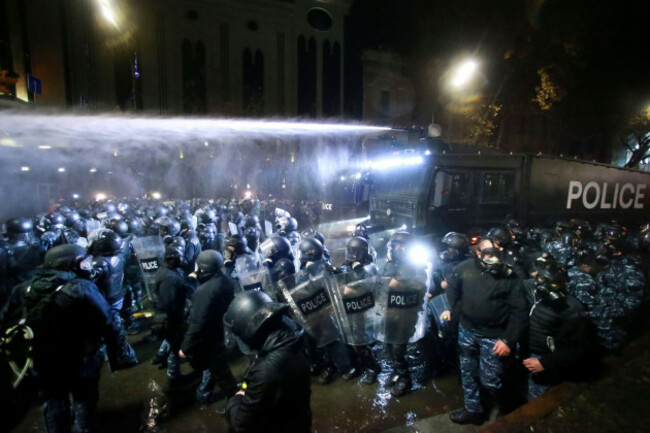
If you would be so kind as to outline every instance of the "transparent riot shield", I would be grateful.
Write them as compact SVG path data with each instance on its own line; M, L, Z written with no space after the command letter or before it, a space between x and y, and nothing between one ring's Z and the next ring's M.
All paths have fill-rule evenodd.
M380 292L381 278L373 276L360 280L353 280L354 273L336 274L331 278L332 298L343 343L350 345L357 346L370 344L376 341L380 325L383 321L382 310L377 298Z
M89 219L85 221L86 231L87 237L86 235L87 238L89 234L98 229L102 226L101 225L100 221L93 219Z
M142 274L146 290L150 300L155 304L157 300L154 290L155 284L155 276L158 269L162 266L165 246L161 237L157 236L148 236L133 239L132 243Z
M268 238L269 237L273 235L273 225L271 221L265 220L264 223L265 230L265 234Z
M383 321L379 328L378 340L389 344L403 344L415 342L423 337L427 326L426 304L427 298L426 282L425 278L401 277L382 277L378 297L383 316Z
M275 297L275 291L268 268L261 265L256 256L243 255L238 257L235 262L235 268L239 281L241 287L243 291L256 290L261 290L263 291L273 298Z
M328 277L324 272L314 277L303 271L284 278L278 282L278 288L284 299L290 306L296 319L314 339L316 346L321 347L340 339L340 335L333 307L330 289L331 282L328 281Z
M438 329L442 329L447 326L449 322L441 319L442 313L446 311L452 311L448 301L446 292L435 297L428 301L427 305L430 311L438 326Z

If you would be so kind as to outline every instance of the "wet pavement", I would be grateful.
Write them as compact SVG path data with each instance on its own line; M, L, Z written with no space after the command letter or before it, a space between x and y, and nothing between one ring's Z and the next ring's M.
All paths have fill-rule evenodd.
M165 371L149 363L157 348L157 343L148 340L148 330L129 338L141 362L131 369L112 373L104 366L100 383L100 400L95 418L97 432L140 432L144 433L183 432L227 432L227 424L224 418L217 413L225 400L218 401L204 407L197 407L193 401L193 393L199 378L189 378L171 387L166 378ZM444 413L462 405L461 389L456 374L433 379L422 357L431 349L425 345L413 345L409 350L409 360L413 367L414 391L400 398L393 398L383 385L389 378L390 373L383 359L384 370L380 377L380 383L373 385L361 385L356 378L347 382L339 378L329 385L321 385L313 377L311 404L313 415L313 433L338 432L380 432L392 427L410 425L421 419ZM39 406L35 403L23 421L13 431L19 433L44 432ZM231 367L236 377L243 376L247 361L240 355L232 358ZM183 364L183 373L189 374L192 368L187 364ZM382 358L381 347L375 347L376 354Z

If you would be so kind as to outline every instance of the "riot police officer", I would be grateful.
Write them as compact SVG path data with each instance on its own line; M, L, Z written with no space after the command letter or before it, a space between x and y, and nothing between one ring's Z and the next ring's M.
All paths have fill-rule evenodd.
M253 252L248 247L247 242L245 237L239 234L234 234L226 238L224 245L224 266L226 270L226 275L236 278L235 265L237 258L243 255L253 256Z
M374 276L378 276L378 270L373 262L373 258L370 254L368 241L361 237L354 237L348 241L346 248L346 255L344 263L340 270L346 275L345 282L349 283L366 280ZM368 344L356 344L352 346L356 356L356 362L361 373L361 383L367 384L371 384L375 382L382 369L372 353L371 348L373 341ZM349 296L357 296L358 294L353 293Z
M186 301L193 291L193 286L186 277L182 269L182 262L184 255L184 251L176 246L170 245L165 248L163 265L157 270L154 291L158 300L156 307L161 336L164 340L154 360L163 365L166 357L167 377L172 381L181 377L179 350L181 346L185 330L185 309Z
M389 297L391 291L397 291L417 293L422 292L424 297L426 290L426 272L424 268L411 263L407 259L407 248L413 240L410 233L403 231L399 231L390 236L387 246L387 261L382 271L381 275L389 280ZM407 344L410 337L405 335L395 335L396 338L391 341L385 341L385 348L388 353L392 370L389 388L391 394L396 397L402 396L411 390L412 382L408 363L406 359ZM387 304L386 319L386 329L392 333L393 328L408 329L410 335L416 333L417 312L418 304L422 304L416 294L412 308L408 308L409 314L405 317L398 313L396 305L391 305L390 300Z
M249 367L244 376L241 389L227 403L227 416L230 426L230 431L234 433L257 432L272 430L290 433L307 433L311 431L311 420L310 397L311 392L310 369L304 350L302 331L286 314L288 308L285 304L273 303L267 295L259 291L249 291L236 296L224 316L224 323L229 332L234 336L242 352L257 355L256 359Z
M93 241L89 247L90 253L94 256L93 267L95 274L94 279L100 291L104 296L109 304L114 326L119 328L121 337L118 352L121 363L135 365L138 361L134 351L127 341L122 327L120 315L123 306L124 298L123 282L126 259L122 253L123 243L121 237L111 230L107 229L101 234L99 239Z
M262 265L269 269L273 283L277 283L279 280L295 273L294 259L289 241L283 237L274 235L268 238L260 247L263 257Z
M196 401L202 404L207 404L212 396L214 385L218 384L227 397L234 395L237 389L237 382L231 372L225 357L223 317L234 296L236 282L222 272L224 260L219 252L212 250L207 250L200 253L196 263L197 267L196 278L200 284L193 296L192 306L189 317L189 327L185 335L179 355L183 358L188 357L192 366L195 370L203 372L203 379L196 392Z

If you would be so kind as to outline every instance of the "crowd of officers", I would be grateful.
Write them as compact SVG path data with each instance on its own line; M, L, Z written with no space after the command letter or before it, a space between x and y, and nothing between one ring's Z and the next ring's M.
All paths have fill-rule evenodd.
M92 413L97 404L99 371L105 357L114 371L139 363L125 336L142 331L132 314L149 301L157 312L150 328L162 341L152 362L166 369L170 384L182 379L180 364L185 359L202 377L194 398L202 405L226 395L226 412L232 432L264 431L270 424L285 432L306 432L311 430L310 385L312 375L323 385L339 377L373 385L382 369L378 357L386 358L391 374L385 385L395 398L412 390L407 341L386 339L382 343L345 344L344 338L318 345L318 335L299 321L279 291L270 295L260 290L243 290L238 273L244 261L258 262L275 285L293 275L346 275L346 282L361 281L374 275L388 279L391 290L421 284L431 327L424 338L434 341L436 354L433 369L438 373L460 371L465 407L450 414L452 422L482 425L493 406L503 413L527 399L534 398L565 379L577 379L606 350L617 349L624 342L630 319L643 300L645 284L644 264L650 244L650 225L632 231L615 222L593 226L582 220L563 221L550 228L526 228L511 218L491 230L448 234L435 244L439 252L431 263L411 262L408 253L416 238L406 231L393 231L386 247L386 257L378 259L364 226L358 225L347 245L344 263L334 267L322 233L312 230L299 232L297 219L279 206L292 209L306 227L316 227L318 216L311 203L265 203L249 199L162 203L142 200L75 206L60 206L34 218L8 219L0 245L0 322L5 333L3 345L17 333L32 332L29 357L34 363L23 373L35 379L42 395L47 432L90 431ZM151 289L146 291L132 241L144 236L161 236L164 252ZM242 380L235 379L227 363L227 346L235 346L251 360ZM3 388L9 375L3 361ZM273 220L273 233L261 224ZM11 382L4 395L11 395Z

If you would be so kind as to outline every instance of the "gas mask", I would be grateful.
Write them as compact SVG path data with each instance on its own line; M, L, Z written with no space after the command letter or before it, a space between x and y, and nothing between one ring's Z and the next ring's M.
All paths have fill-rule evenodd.
M502 252L499 248L495 247L488 248L481 250L479 259L480 263L484 270L491 274L495 276L500 276L504 275L505 271L505 263L502 262Z

